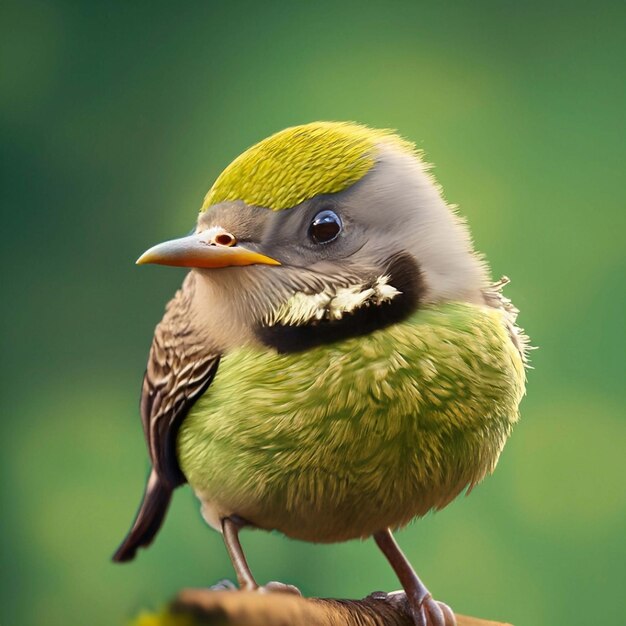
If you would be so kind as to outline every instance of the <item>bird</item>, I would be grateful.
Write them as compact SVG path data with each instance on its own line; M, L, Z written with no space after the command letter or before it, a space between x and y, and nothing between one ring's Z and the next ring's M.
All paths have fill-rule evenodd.
M143 381L140 410L151 466L143 498L131 529L113 557L118 563L133 559L137 550L150 544L164 521L174 490L188 482L201 504L202 516L223 538L241 589L297 593L295 586L279 583L258 584L249 567L238 535L244 527L277 531L293 539L325 544L373 537L403 586L416 626L452 626L456 620L448 605L435 601L396 542L393 532L431 511L440 510L492 472L519 415L519 405L525 392L528 339L516 321L518 311L501 292L508 279L493 282L485 257L475 251L467 224L447 202L422 152L396 132L351 122L314 122L286 128L248 148L220 173L204 199L193 234L152 246L136 262L184 267L189 270L156 328Z

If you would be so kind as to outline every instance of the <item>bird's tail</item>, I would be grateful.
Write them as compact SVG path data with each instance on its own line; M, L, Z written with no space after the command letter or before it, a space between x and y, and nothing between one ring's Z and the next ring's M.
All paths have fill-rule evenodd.
M172 488L161 480L153 469L147 482L142 502L136 516L133 526L113 556L113 562L125 562L133 559L138 548L149 545L160 528L165 517L172 495Z

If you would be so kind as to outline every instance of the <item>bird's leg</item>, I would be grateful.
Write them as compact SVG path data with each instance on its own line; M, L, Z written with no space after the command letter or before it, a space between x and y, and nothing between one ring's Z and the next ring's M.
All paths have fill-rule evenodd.
M272 592L281 592L301 595L299 590L294 586L277 582L270 582L263 586L259 586L252 574L244 554L239 538L239 531L245 526L250 524L238 516L231 516L221 519L223 537L230 558L236 573L237 579L241 590L247 591Z
M456 619L451 609L445 604L435 601L428 590L417 575L396 542L390 530L386 529L374 534L374 538L378 546L384 554L395 572L406 593L408 603L411 608L413 619L416 626L456 626Z
M239 531L246 525L245 521L238 517L233 516L222 519L222 531L225 545L234 568L240 588L247 591L253 591L259 589L259 585L254 578L246 560L239 538Z

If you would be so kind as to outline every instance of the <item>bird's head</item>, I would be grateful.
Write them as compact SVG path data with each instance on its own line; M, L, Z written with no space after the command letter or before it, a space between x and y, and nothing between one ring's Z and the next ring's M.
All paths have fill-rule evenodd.
M224 170L206 196L193 235L156 245L139 257L138 264L154 263L195 268L197 316L205 315L214 334L219 324L225 347L253 337L282 351L297 350L349 336L363 334L403 319L420 307L451 300L482 303L487 271L473 250L467 227L446 204L435 181L413 146L391 132L375 130L357 124L320 122L289 128L269 137L243 153Z

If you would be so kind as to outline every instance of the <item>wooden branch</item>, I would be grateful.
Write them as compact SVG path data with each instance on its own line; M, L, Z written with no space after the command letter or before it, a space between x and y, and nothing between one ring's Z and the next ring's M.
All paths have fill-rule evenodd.
M168 617L181 617L185 624L190 622L199 626L391 626L413 626L404 592L386 594L381 592L373 594L362 600L344 600L307 598L285 593L262 593L235 591L214 591L206 589L189 589L181 592L170 606ZM457 626L511 626L500 622L494 622L456 614ZM163 624L173 622L164 620Z

